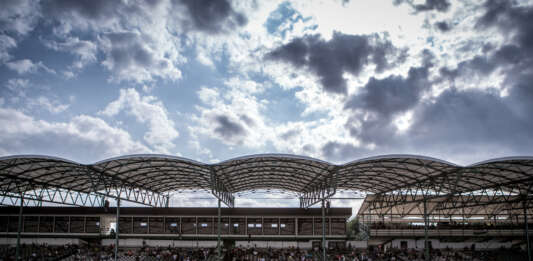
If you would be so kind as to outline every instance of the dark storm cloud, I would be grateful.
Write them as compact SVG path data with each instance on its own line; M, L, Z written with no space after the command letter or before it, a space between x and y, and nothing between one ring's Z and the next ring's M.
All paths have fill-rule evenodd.
M223 31L229 27L229 29L247 24L247 18L242 14L233 9L230 2L226 0L178 0L186 6L192 19L194 28L198 30L213 33L218 33Z
M399 114L405 112L418 104L422 93L430 87L429 74L429 69L433 67L431 60L433 56L428 51L424 51L423 55L423 65L420 67L412 67L409 71L407 77L394 75L381 79L371 77L361 91L348 99L344 106L345 109L353 111L354 113L345 125L350 131L351 135L364 141L379 144L388 143L394 136L395 128L392 124L393 117ZM360 110L370 113L370 116L364 117Z
M513 6L511 1L496 1L490 0L485 3L486 12L477 22L478 29L482 30L489 27L498 27L503 34L509 35L511 41L499 47L488 45L484 46L483 50L484 54L458 64L455 70L440 68L441 75L450 78L461 77L469 77L473 74L488 76L498 68L504 76L503 86L493 86L499 89L480 90L460 90L453 88L446 90L432 102L425 103L416 110L413 124L409 132L412 144L432 144L445 147L490 146L505 150L528 153L528 148L533 147L533 125L530 114L533 109L533 77L530 70L533 65L533 30L531 26L533 22L533 6ZM501 97L500 89L508 89L508 95Z
M79 0L75 1L67 0L47 0L42 2L43 10L45 14L51 17L55 18L70 14L79 14L84 18L93 20L108 19L114 16L118 8L122 5L122 1L94 0Z
M435 23L436 28L440 30L442 32L447 32L451 30L451 28L449 24L445 21L442 21Z
M123 68L127 67L132 64L134 64L145 67L152 66L154 61L152 58L151 52L145 47L142 44L142 40L138 34L132 33L111 33L104 36L109 40L111 45L111 49L109 53L114 65L118 68Z
M321 147L321 152L328 160L335 161L343 162L347 160L351 160L355 159L360 158L364 155L368 154L368 150L363 148L357 147L351 144L331 141Z
M414 146L430 145L436 148L456 147L483 146L497 145L503 149L512 148L518 151L524 151L533 144L531 136L533 124L528 118L513 110L515 99L511 97L501 98L498 91L472 90L460 91L452 88L442 93L434 102L429 102L419 107L414 116L415 121L406 135Z
M153 19L153 17L147 17L153 12L149 11L163 2L159 0L143 1L127 3L123 1L95 0L79 0L75 1L67 0L45 0L42 4L44 12L48 17L55 18L71 18L75 20L79 17L92 21L106 22L123 17L127 19L131 17L140 16L146 16L142 19ZM187 30L196 30L211 33L218 33L225 32L247 23L247 18L242 14L234 10L230 2L226 0L174 0L169 11L171 15L176 16L176 21L181 21ZM177 7L185 7L181 9Z
M486 13L478 20L477 25L482 28L493 26L497 27L505 34L511 35L515 44L528 52L527 55L532 55L533 51L533 27L531 26L533 23L533 7L529 6L513 6L513 1L501 0L490 0L485 3Z
M381 72L397 61L390 62L386 59L390 56L396 56L400 51L392 45L390 41L381 39L376 35L348 35L337 32L333 34L332 39L328 41L322 40L319 35L306 36L294 39L290 42L275 49L266 55L267 59L286 62L296 67L308 69L319 77L321 83L325 91L336 93L345 94L347 90L346 82L342 75L346 72L357 75L368 65L372 63L376 65L376 71Z
M450 3L446 0L426 0L424 4L414 5L414 8L418 11L425 11L436 10L441 12L445 12L449 9L450 5Z
M394 75L383 79L378 79L371 77L363 89L362 93L352 96L345 105L345 109L352 109L361 108L375 112L388 117L393 114L404 111L410 108L419 101L422 90L428 86L428 67L418 67L416 68L411 68L406 78Z
M233 139L237 137L245 135L246 132L244 128L237 122L235 122L228 118L228 117L224 115L220 115L215 117L215 119L217 126L214 130L214 132L220 135L224 138L229 139Z
M448 11L451 5L448 0L426 0L424 4L415 4L414 5L413 0L394 0L393 4L398 5L404 3L406 3L410 5L418 12L435 10L440 12L444 12Z
M512 1L496 1L490 0L485 3L485 14L477 21L476 28L482 30L497 27L507 40L501 45L486 43L481 49L482 53L456 65L454 69L443 67L438 70L439 78L426 82L428 90L436 82L441 83L442 79L454 80L461 77L467 79L476 75L480 77L488 77L497 70L504 78L502 85L487 89L466 89L462 86L450 87L436 97L422 100L419 93L410 89L413 84L406 83L409 76L405 79L393 76L381 80L371 79L358 95L348 100L346 107L354 112L347 122L346 127L352 135L362 142L363 146L330 142L321 148L325 156L335 160L346 160L357 157L387 153L405 153L411 151L417 154L424 154L429 152L438 157L453 157L453 155L471 162L487 157L530 154L533 146L533 123L530 118L533 107L533 73L533 26L533 6L515 6ZM391 121L407 108L413 112L411 124L406 131L399 133ZM376 150L364 149L366 144L377 144ZM391 99L395 93L400 93L398 99ZM502 96L502 89L507 95ZM358 109L367 113L358 112Z

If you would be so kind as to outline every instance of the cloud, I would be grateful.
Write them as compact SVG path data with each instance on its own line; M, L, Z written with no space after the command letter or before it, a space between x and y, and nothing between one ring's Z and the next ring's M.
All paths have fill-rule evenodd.
M191 28L208 33L222 33L244 25L247 23L247 18L241 13L234 10L230 2L226 0L182 0L177 1L185 6L192 21Z
M87 163L119 155L139 153L151 153L150 149L138 142L133 140L128 132L111 126L101 119L86 115L79 115L66 122L50 122L36 119L17 110L8 108L0 108L0 151L4 154L41 154L58 156Z
M44 0L41 5L45 19L53 25L53 35L44 40L48 46L55 50L71 52L78 60L72 66L71 70L64 74L71 76L75 73L71 71L78 70L100 58L97 54L101 52L103 55L101 63L111 74L109 79L115 82L129 81L145 85L160 79L174 81L181 78L181 71L178 67L188 61L182 54L182 46L187 44L183 37L193 32L207 35L228 33L245 24L248 19L240 12L236 11L232 4L228 0L216 1L207 0L195 1L184 0L130 1L109 1L103 0L87 1Z
M36 98L31 98L26 101L27 105L30 107L38 107L43 108L50 112L50 113L57 114L63 112L71 106L67 104L62 104L58 101L56 100L52 100L44 96L40 96Z
M2 3L2 7L0 10L0 32L4 32L13 33L19 36L23 36L27 34L33 30L40 16L38 1L28 0L3 0Z
M321 154L327 159L333 161L337 161L341 162L343 161L356 159L368 154L370 151L367 149L348 143L344 143L333 141L329 141L321 147Z
M424 4L420 4L414 5L415 10L420 11L427 11L436 10L441 12L445 12L449 9L450 5L450 3L446 0L426 0Z
M355 76L359 75L369 64L374 64L376 72L381 72L387 68L393 63L389 59L394 60L394 56L398 54L398 50L394 47L390 41L382 39L376 35L348 35L336 32L329 41L322 40L318 35L306 36L294 39L290 42L276 48L266 55L267 60L281 61L288 63L298 68L306 68L318 76L325 91L333 93L343 94L347 94L347 88L346 81L343 76L344 73L350 73Z
M246 132L244 128L237 122L233 121L226 116L224 115L219 115L214 117L215 123L216 121L217 126L214 130L215 133L217 133L224 138L230 140L234 139L235 136L241 136L246 134Z
M66 37L65 39L57 40L50 40L42 39L43 44L48 48L60 52L67 52L73 54L76 58L71 66L73 70L74 69L82 69L86 65L97 61L97 53L98 51L96 43L86 40L79 39L78 37Z
M426 51L423 55L424 61L422 67L411 67L406 77L392 75L382 79L378 79L371 77L361 91L351 96L345 103L344 108L353 112L346 125L352 135L369 143L380 145L390 142L395 136L397 129L393 123L394 117L406 112L418 104L421 98L423 91L428 91L431 84L429 80L429 69L434 65L430 62L432 55Z
M164 105L156 98L152 96L146 96L142 97L135 89L121 89L118 99L108 104L104 110L99 113L110 117L115 116L122 111L126 112L126 114L134 116L138 122L147 124L148 130L143 137L146 142L157 152L169 154L171 149L175 148L174 140L179 137L179 133L175 128L174 121L170 119Z
M169 1L159 1L155 2L143 1L61 1L44 1L42 5L46 18L54 22L53 35L43 40L47 46L55 50L66 51L73 54L78 59L71 65L71 70L78 70L102 57L101 63L111 74L109 79L115 82L129 81L141 84L145 84L159 79L175 81L181 77L181 72L177 66L185 62L184 58L180 55L181 45L177 33L181 29L175 23L171 16L174 14ZM104 56L98 56L100 52ZM66 73L72 75L72 71Z
M33 73L37 72L39 70L46 71L44 72L55 74L54 70L49 68L46 66L40 61L37 63L33 63L31 60L27 59L21 59L23 60L18 60L6 63L6 66L10 69L17 72L18 74Z
M9 79L6 84L5 86L10 90L18 94L19 93L28 87L30 83L28 79L16 78L12 79Z
M203 104L196 106L197 113L192 116L193 123L189 126L189 131L193 136L194 139L206 138L220 141L226 145L232 146L237 145L257 149L265 146L266 142L272 139L274 132L263 110L268 106L268 101L259 99L257 96L262 94L264 90L262 84L245 78L235 77L225 81L223 86L219 87L202 87L197 93L200 99Z
M407 134L413 147L430 146L427 150L440 151L444 153L459 153L471 158L477 155L467 155L472 147L481 154L491 154L500 156L511 153L526 153L533 144L533 140L530 135L533 130L533 125L527 115L513 110L515 98L511 96L502 98L496 90L490 91L485 91L473 89L461 91L452 88L442 93L436 100L425 103L415 111L414 121L412 126ZM489 147L495 151L488 150Z
M436 28L440 30L442 32L447 32L451 30L452 29L449 24L449 23L445 21L441 21L436 23L435 24Z
M394 4L398 5L403 3L407 3L411 6L418 12L431 11L435 10L440 12L444 12L448 11L451 5L448 0L427 0L422 4L416 4L415 5L414 0L394 0Z
M9 54L9 50L14 48L18 46L14 38L11 37L6 35L0 34L0 62L4 62L10 59L11 59L11 55Z
M134 32L122 32L120 33L111 33L103 35L100 42L100 47L106 55L106 59L102 63L106 68L115 73L114 79L119 81L124 80L132 80L141 83L154 80L153 76L163 79L178 80L181 76L181 72L174 66L173 61L157 50L157 46L151 46L147 43L153 42L150 37Z

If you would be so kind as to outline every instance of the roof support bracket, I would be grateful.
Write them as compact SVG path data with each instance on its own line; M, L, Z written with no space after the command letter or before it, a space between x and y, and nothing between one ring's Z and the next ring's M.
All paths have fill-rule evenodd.
M302 193L299 198L300 204L300 208L308 208L313 205L317 203L321 202L321 200L330 198L335 195L337 186L336 181L336 171L332 171L324 180L317 184L313 186L308 190Z
M214 196L228 206L228 207L233 208L235 204L235 199L234 195L230 192L229 192L227 188L221 180L219 180L216 174L216 172L211 166L211 180L210 178L211 186L211 191Z

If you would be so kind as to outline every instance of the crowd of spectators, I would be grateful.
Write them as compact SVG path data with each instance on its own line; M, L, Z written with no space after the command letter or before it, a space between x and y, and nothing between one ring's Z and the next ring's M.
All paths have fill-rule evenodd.
M40 261L64 260L73 261L107 261L114 260L114 245L96 247L71 245L57 246L44 245L22 245L21 250L23 260ZM139 248L121 248L117 259L125 261L134 260L151 261L216 261L217 250L213 248L195 248L155 247L144 246ZM222 257L224 261L322 261L322 251L318 248L311 249L287 248L286 249L236 247L222 250ZM405 249L374 247L370 247L366 249L353 249L349 248L337 249L328 249L327 253L328 261L423 261L425 253L422 249ZM466 248L461 250L440 249L433 249L429 251L431 261L515 261L528 260L525 252L515 249L502 249L490 251L478 251L474 249ZM15 247L2 247L0 251L0 261L8 261L15 260Z
M20 253L23 260L36 261L46 261L61 260L61 258L68 257L75 253L79 253L80 249L79 245L69 244L61 246L50 246L46 244L22 244L20 249ZM0 261L7 261L16 260L16 247L6 246L0 247Z
M525 252L519 249L504 249L479 251L466 248L461 250L453 249L433 249L429 251L430 260L433 261L523 261L527 260L527 256ZM372 247L362 251L353 251L349 254L345 255L344 254L328 259L335 261L425 261L425 251L422 249L405 249L389 248L385 250L378 247Z

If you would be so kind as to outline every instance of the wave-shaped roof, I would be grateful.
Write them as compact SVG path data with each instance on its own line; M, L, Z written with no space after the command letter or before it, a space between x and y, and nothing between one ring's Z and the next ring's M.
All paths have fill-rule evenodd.
M461 166L438 159L414 155L386 155L362 159L339 165L303 156L280 154L264 154L239 157L213 164L208 164L184 158L166 155L143 154L117 157L90 164L82 164L61 158L37 155L20 155L0 157L0 191L14 192L16 189L10 179L25 180L35 184L48 185L83 192L87 192L105 189L103 183L94 182L95 177L119 181L128 186L160 193L186 189L199 190L210 190L213 177L224 184L227 190L232 193L260 189L279 189L301 193L308 192L310 188L331 178L336 181L337 189L355 190L372 193L384 193L424 187L444 192L466 192L492 188L498 186L511 191L529 189L533 183L533 157L512 157L489 160L467 166Z

